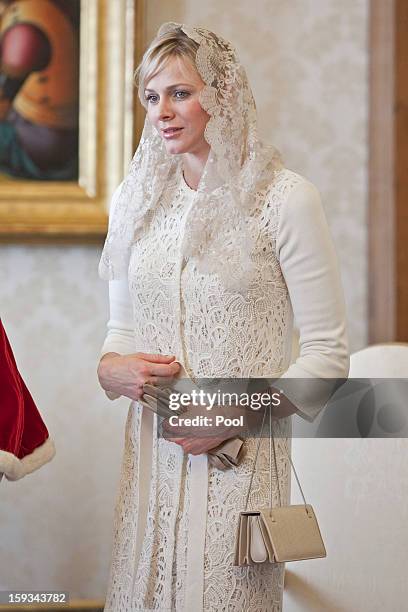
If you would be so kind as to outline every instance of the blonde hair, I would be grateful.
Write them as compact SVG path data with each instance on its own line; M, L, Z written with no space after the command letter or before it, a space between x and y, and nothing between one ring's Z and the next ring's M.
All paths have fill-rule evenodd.
M162 69L169 59L174 58L187 58L195 69L196 67L195 61L198 44L184 33L181 28L177 28L160 36L155 37L145 52L141 61L135 72L135 80L138 87L138 96L143 106L147 106L144 94L145 85L150 79Z

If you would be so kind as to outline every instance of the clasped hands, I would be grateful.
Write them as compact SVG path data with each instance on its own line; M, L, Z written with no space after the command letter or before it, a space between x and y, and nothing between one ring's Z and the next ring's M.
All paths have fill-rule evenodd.
M114 399L123 396L135 401L139 401L143 398L145 384L163 387L170 385L182 368L173 355L165 355L144 353L140 352L128 355L122 355L112 352L104 355L100 360L97 372L100 384L110 398ZM184 424L170 425L169 419L165 419L162 425L164 437L180 445L186 453L201 454L219 445L224 441L237 435L233 427L226 426L218 426L216 432L210 432L210 428L191 427L187 428ZM205 407L196 407L190 406L183 414L183 418L193 417L200 413L204 415L207 411Z
M165 419L162 424L163 435L167 439L180 445L186 453L196 455L205 453L221 444L225 441L251 429L260 430L260 413L237 406L229 406L217 407L210 411L204 406L188 405L182 415L182 420ZM121 355L117 353L107 353L101 359L98 368L98 376L100 384L110 398L114 399L122 395L136 401L141 400L144 394L144 384L160 387L169 386L180 371L181 367L173 355L166 355L142 353L137 353L129 355ZM278 409L274 408L273 418L279 418L287 416L296 411L296 407L285 398ZM208 421L200 420L201 424L193 426L186 424L186 419L192 419L197 416L207 417ZM229 423L228 419L241 418L243 424L238 426ZM224 415L224 422L215 424L215 415Z
M197 455L205 453L217 447L227 440L235 437L245 432L246 428L244 411L234 406L215 406L210 410L205 406L201 405L189 404L182 413L165 419L162 424L162 433L165 438L180 445L186 453Z

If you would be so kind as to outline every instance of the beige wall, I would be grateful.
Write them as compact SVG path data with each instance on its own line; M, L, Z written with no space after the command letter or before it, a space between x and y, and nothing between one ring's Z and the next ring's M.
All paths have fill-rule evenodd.
M108 308L105 282L97 280L98 251L93 247L36 247L2 246L0 252L0 293L1 315L21 372L33 395L56 444L57 454L51 463L18 482L11 483L4 479L0 484L0 589L69 590L72 597L102 597L106 583L111 543L114 498L122 447L122 432L127 402L111 404L97 387L96 364L103 339Z
M73 597L103 597L108 571L113 505L120 460L126 404L110 404L97 387L95 369L107 314L107 286L97 278L98 249L94 247L41 247L1 246L0 251L0 309L22 371L40 407L57 444L57 456L50 465L19 483L0 483L0 588L68 589ZM339 254L349 313L350 334L354 351L366 343L366 246L367 120L367 62L366 39L368 0L251 0L189 0L147 0L147 31L150 38L163 20L179 20L212 28L234 42L248 71L258 105L261 134L281 149L290 168L306 175L320 188ZM342 452L337 446L331 452Z

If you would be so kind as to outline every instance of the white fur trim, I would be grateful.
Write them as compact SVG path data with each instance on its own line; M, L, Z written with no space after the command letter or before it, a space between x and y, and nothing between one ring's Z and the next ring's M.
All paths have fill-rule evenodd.
M42 445L38 447L30 454L20 459L12 453L0 450L0 475L3 471L8 480L14 481L20 479L26 475L38 469L53 458L55 454L55 447L53 442L49 437Z

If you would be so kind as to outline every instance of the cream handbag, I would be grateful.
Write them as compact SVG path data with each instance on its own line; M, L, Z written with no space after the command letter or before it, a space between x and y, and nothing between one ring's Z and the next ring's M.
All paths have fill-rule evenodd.
M307 504L295 469L288 453L288 457L294 472L304 503L300 505L295 505L272 507L272 449L274 458L275 471L278 479L276 460L275 443L272 428L271 406L269 409L269 461L270 483L270 507L247 511L248 504L258 457L261 437L263 432L267 407L265 409L252 472L246 499L245 511L239 513L239 520L234 565L241 566L267 562L283 562L325 557L326 552L315 513L311 505ZM280 493L278 478L279 498Z

